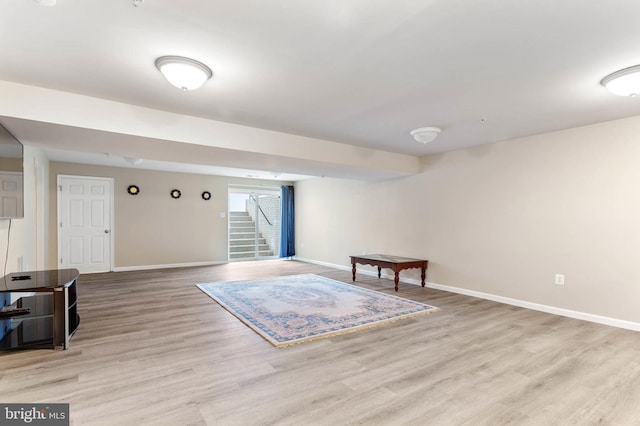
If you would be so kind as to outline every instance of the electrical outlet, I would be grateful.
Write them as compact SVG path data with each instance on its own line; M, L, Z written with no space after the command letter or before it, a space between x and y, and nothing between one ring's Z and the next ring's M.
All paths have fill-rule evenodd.
M555 284L558 285L564 285L565 283L565 275L563 274L555 274Z

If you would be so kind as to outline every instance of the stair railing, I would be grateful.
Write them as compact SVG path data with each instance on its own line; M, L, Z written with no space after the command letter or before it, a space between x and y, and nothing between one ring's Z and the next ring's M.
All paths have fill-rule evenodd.
M250 195L250 198L254 201L260 212L266 221L270 226L274 226L273 225L264 212L261 207L257 199L254 195Z

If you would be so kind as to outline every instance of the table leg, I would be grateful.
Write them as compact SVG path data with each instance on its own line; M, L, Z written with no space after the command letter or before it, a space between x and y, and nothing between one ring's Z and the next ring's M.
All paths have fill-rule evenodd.
M423 266L421 275L422 283L421 282L422 287L425 287L426 269L425 266L424 268Z
M399 277L399 272L397 271L396 270L394 280L395 285L395 289L396 293L398 291Z
M356 279L356 265L354 262L352 265L352 276L354 283Z
M382 267L378 266L378 277L380 280L381 276L381 268Z

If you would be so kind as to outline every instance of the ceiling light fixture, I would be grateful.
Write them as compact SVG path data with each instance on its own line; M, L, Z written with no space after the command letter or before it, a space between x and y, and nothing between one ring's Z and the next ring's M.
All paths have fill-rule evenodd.
M425 144L429 143L436 139L439 134L441 133L441 129L437 127L423 127L415 129L410 132L411 136L418 142Z
M600 83L612 93L619 96L629 96L634 97L638 94L640 94L640 65L635 65L612 73L603 78Z
M189 58L177 56L164 56L156 59L155 64L158 69L172 85L179 88L184 91L197 89L203 85L206 81L212 77L212 72L210 68L198 61Z
M133 166L136 166L142 163L143 161L143 159L134 157L124 156L123 158L125 161Z
M33 0L40 5L47 6L49 6L50 7L55 5L56 4L56 0Z

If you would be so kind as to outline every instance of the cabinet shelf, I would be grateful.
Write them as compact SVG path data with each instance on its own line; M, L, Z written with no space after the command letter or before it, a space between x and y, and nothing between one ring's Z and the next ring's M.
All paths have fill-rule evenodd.
M51 348L53 345L53 315L48 316L14 319L11 320L11 330L0 342L0 349L4 350L25 348Z
M69 345L69 339L76 332L81 319L77 313L77 280L80 273L74 269L26 272L6 275L3 284L0 280L0 293L26 294L18 299L12 304L17 308L28 308L30 313L8 318L3 320L4 329L0 343L0 350L36 348L56 348L67 349Z

